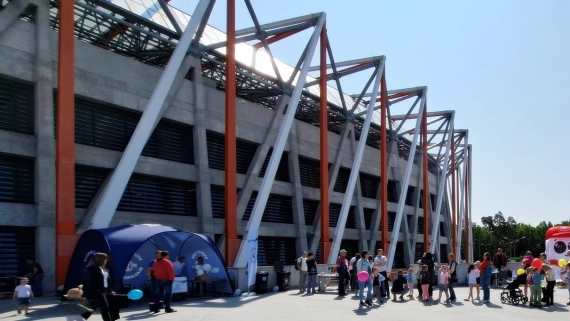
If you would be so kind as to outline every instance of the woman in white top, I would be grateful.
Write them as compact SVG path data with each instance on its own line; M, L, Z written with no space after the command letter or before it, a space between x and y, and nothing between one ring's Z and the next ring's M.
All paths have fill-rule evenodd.
M371 298L373 285L372 280L370 276L372 272L372 266L369 260L369 255L368 251L363 251L361 255L361 259L356 262L356 266L357 276L358 278L358 273L365 271L370 275L366 281L358 281L359 285L359 289L360 307L366 306L372 306ZM364 300L364 288L367 287L368 289L367 293L366 300Z
M478 279L480 273L478 268L476 268L474 264L471 264L468 268L468 277L469 291L470 291L469 295L467 299L463 299L466 301L473 300L473 289L477 284L477 277Z

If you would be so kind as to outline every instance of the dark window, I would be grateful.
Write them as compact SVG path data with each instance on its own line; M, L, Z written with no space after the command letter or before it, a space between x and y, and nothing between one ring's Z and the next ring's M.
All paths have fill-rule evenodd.
M271 266L275 264L275 262L283 262L286 264L290 264L297 258L295 238L268 236L260 236L258 239L258 254L257 258L258 262L258 266Z
M34 174L34 159L25 157L0 154L0 202L20 203L35 204Z
M275 176L275 180L286 182L290 182L289 169L289 163L288 161L289 153L284 151L280 160L277 171ZM266 171L273 151L272 146L269 150L262 167L260 171L259 177L264 177Z
M436 195L430 193L430 199L431 207L432 211L435 211L436 209Z
M224 186L212 185L210 186L211 196L211 200L212 212L213 218L218 218L225 219L225 190Z
M349 240L343 239L340 245L340 249L344 249L348 252L346 257L349 261L356 253L360 253L359 250L359 241L357 240Z
M388 212L388 230L389 232L393 231L393 229L396 217L396 213L394 212Z
M424 234L424 218L422 217L418 217L417 220L417 228L416 230L417 234Z
M446 236L446 232L444 223L442 222L440 222L440 226L439 231L440 236L444 237Z
M403 242L397 242L395 253L394 260L392 267L394 269L399 269L404 268L406 267L405 262L404 247Z
M76 208L87 208L104 182L111 171L111 169L93 167L81 165L75 165L75 204Z
M371 224L373 216L375 209L365 208L363 208L363 213L365 222L365 226L366 230L370 230L371 228Z
M420 242L416 243L415 248L414 263L422 259L424 251L424 243L418 243Z
M0 79L0 129L34 135L34 106L35 96L34 86L23 82L2 76Z
M375 176L363 173L360 173L360 179L361 191L362 197L373 198L373 199L377 198L380 181L380 177Z
M421 189L420 192L419 199L420 197L419 208L423 209L424 207L424 198L423 191L425 190Z
M388 185L387 194L388 202L397 203L398 203L398 197L397 186L397 182L392 180L390 180L388 181Z
M351 171L351 170L340 166L333 190L340 193L345 193L347 188L348 183Z
M317 215L320 216L320 213L316 213L319 207L320 201L305 199L303 199L303 204L305 220L305 224L311 226L313 225L314 220Z
M195 182L184 181L137 174L133 174L123 194L117 210L121 211L125 211L166 214L170 215L197 216L196 186Z
M405 205L412 206L414 206L414 201L413 203L414 197L415 187L413 186L408 186L407 192L406 194Z
M440 262L443 263L448 263L447 253L447 244L441 244L440 247Z
M413 232L412 225L413 227L413 215L407 215L407 224L408 232Z
M270 194L268 198L267 202L262 218L262 222L282 223L293 224L292 202L292 198L290 196L286 196L274 194ZM251 196L242 220L249 220L253 210L258 193L257 191L253 191Z
M140 113L109 104L79 97L75 97L75 143L120 151L124 151L141 117ZM194 164L193 145L193 135L191 126L163 119L157 125L142 152L143 156L153 157L178 162L190 164ZM56 109L54 103L54 111L57 116Z
M225 170L225 138L223 134L210 131L207 131L207 146L209 167L213 169ZM236 144L236 163L237 173L246 174L252 161L258 147L258 144L243 140L237 139Z
M31 227L7 226L0 226L0 258L2 262L0 265L0 276L9 276L24 275L30 272L25 264L26 259L35 259L35 228ZM17 284L4 285L2 281L0 281L0 292L12 292Z
M301 181L301 185L311 187L320 188L320 163L319 161L299 156L299 168Z
M341 204L331 203L330 202L329 211L329 227L336 227L339 219L342 206ZM355 210L354 206L351 206L349 210L345 226L345 228L356 228L355 214Z

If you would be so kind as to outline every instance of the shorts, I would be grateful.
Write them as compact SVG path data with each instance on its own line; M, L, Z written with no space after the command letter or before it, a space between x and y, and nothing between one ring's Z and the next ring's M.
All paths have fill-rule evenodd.
M449 284L439 284L438 287L440 291L444 291L448 290L449 286Z
M476 280L476 284L480 285L480 277L477 277Z
M18 305L29 305L30 303L30 298L18 298Z

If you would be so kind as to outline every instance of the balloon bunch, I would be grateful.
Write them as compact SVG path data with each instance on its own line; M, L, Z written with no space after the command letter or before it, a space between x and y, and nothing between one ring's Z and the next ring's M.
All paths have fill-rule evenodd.
M198 264L194 266L194 268L196 271L196 275L201 276L205 274L209 274L210 273L215 274L219 272L221 270L217 267L213 267L209 264L205 263L207 264L201 265Z

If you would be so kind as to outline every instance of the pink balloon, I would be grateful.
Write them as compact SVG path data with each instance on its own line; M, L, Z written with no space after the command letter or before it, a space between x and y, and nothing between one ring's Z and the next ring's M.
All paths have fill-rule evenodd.
M357 276L358 276L358 280L362 282L364 282L368 280L369 278L369 273L365 271L360 271L362 272L359 272Z
M537 268L540 269L542 268L542 262L539 258L535 258L532 262L532 266Z

